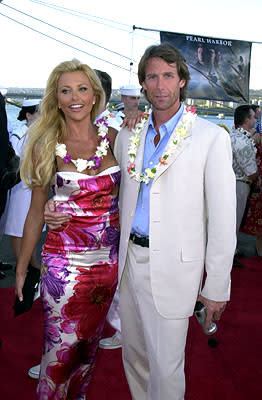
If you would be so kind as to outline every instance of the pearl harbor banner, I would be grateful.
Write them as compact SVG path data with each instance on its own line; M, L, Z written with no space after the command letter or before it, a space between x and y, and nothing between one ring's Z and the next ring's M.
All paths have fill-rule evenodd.
M187 97L195 99L205 99L212 100L233 101L239 103L249 103L249 97L250 61L252 42L233 40L185 34L180 34L168 32L160 32L160 38L162 43L166 42L173 45L179 49L185 57L190 73L191 78L188 87Z

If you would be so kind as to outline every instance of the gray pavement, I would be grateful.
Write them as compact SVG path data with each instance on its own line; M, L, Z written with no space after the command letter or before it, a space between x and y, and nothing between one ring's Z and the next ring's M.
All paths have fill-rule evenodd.
M15 261L10 244L10 240L8 236L4 235L0 243L0 259L1 261L10 263L14 266L12 270L6 271L6 276L4 279L0 279L0 288L6 287L10 287L14 286L15 273L14 269L15 265ZM238 249L243 253L245 257L252 257L257 255L256 251L255 246L256 237L248 235L241 233L239 233L238 238ZM41 249L45 239L46 233L43 233L37 247L37 253L40 261Z

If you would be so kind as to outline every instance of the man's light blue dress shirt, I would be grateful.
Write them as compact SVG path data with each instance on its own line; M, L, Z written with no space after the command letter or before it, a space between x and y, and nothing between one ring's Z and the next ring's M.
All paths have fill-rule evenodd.
M175 129L178 122L182 115L184 107L182 103L176 114L159 128L160 138L159 142L155 148L154 139L157 133L154 127L153 118L153 114L152 112L149 118L148 130L146 136L144 150L143 173L147 167L151 169L159 163L159 158L162 156L169 139ZM150 192L153 180L151 178L149 184L141 183L138 198L136 210L134 218L131 232L135 233L139 236L144 236L149 237L149 223L150 201Z

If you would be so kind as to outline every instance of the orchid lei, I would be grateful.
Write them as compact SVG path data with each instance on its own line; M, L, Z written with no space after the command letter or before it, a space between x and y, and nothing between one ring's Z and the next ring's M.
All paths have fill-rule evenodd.
M128 152L129 156L129 160L127 168L130 177L134 179L138 182L142 182L146 184L150 183L150 179L154 179L158 170L160 169L162 165L166 165L168 158L174 154L181 142L187 135L189 129L196 117L195 113L195 109L187 107L179 121L176 128L170 138L169 143L163 155L159 159L159 163L152 168L147 168L144 172L140 173L137 172L135 162L137 153L140 143L140 137L143 129L148 119L148 114L144 114L141 120L135 127L132 131L134 135L130 137L129 142Z
M71 162L75 165L78 172L82 172L86 169L92 169L96 170L100 167L102 158L107 155L107 151L109 147L110 143L110 139L107 135L108 129L107 117L104 117L96 121L96 125L98 128L98 136L102 137L100 144L98 145L94 156L91 157L87 160L79 158L75 160L71 158L71 155L67 152L66 145L58 143L56 145L55 154L63 159L64 162L67 163Z

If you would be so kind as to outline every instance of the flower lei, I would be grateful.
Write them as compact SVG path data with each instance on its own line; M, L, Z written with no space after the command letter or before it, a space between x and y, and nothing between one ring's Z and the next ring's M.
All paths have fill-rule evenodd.
M92 156L87 160L79 158L75 160L71 158L71 155L67 152L66 145L58 143L56 145L55 152L56 156L61 157L65 163L71 162L75 165L78 172L82 172L86 169L97 169L100 167L102 158L107 155L107 151L109 147L110 143L110 139L107 135L108 129L107 117L104 117L96 121L96 125L98 128L98 136L102 137L100 144L98 145L94 156Z
M196 117L195 113L195 109L187 107L179 121L176 128L173 133L169 141L169 143L163 155L159 159L159 163L152 168L148 168L143 172L139 174L136 170L135 160L140 143L140 139L141 133L148 119L149 115L144 113L141 120L135 127L132 131L134 135L130 137L129 142L128 150L129 158L127 169L130 176L132 178L139 182L142 182L146 184L150 183L150 179L154 179L157 172L162 166L167 164L167 159L174 154L183 139L187 136L189 127L191 126Z

